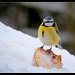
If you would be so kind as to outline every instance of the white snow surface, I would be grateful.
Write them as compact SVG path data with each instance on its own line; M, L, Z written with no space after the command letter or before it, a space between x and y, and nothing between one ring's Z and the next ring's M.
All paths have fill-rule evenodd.
M57 48L53 46L53 52L58 55L61 55L62 57L62 64L63 64L61 68L59 69L56 68L48 69L41 67L37 67L33 65L33 56L36 48L40 47L41 45L42 47L42 43L41 43L38 38L35 38L23 33L24 32L18 31L16 30L8 26L7 26L1 22L0 23L0 73L75 73L75 56L70 54L67 50L63 49L65 50L60 50ZM47 48L49 47L44 47Z

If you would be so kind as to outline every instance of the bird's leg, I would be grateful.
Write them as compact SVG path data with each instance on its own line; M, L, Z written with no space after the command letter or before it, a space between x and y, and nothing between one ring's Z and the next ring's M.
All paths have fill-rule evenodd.
M52 50L52 45L51 48L50 47L49 52Z
M58 47L57 44L55 47L59 48Z
M45 47L44 46L44 45L40 47L41 48Z

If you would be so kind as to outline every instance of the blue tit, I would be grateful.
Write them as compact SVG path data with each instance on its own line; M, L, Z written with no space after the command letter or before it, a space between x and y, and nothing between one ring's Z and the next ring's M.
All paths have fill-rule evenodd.
M43 44L43 46L41 48L45 47L44 46L44 45L48 46L52 46L51 47L49 50L49 51L53 49L52 48L53 45L61 49L63 49L61 45L61 40L60 35L57 24L56 23L52 17L48 16L49 17L45 17L42 22L40 26L39 25L38 34L39 39Z

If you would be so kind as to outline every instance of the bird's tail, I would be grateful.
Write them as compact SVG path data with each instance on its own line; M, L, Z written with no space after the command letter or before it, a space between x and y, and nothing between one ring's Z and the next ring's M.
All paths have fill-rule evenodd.
M58 46L58 48L63 50L63 46L62 48L61 44L58 43L56 46L57 48Z

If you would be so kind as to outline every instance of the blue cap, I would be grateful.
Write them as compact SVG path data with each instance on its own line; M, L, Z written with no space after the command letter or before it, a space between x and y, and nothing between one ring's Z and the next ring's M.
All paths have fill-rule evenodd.
M50 20L53 18L49 16L48 16L43 19Z

